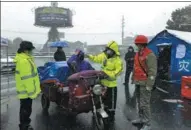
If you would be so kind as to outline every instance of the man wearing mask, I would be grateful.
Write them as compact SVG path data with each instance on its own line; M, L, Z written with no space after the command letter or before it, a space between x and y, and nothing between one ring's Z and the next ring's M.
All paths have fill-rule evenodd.
M138 51L135 56L134 63L133 75L132 79L136 86L136 94L138 103L139 115L139 119L132 121L133 124L143 124L143 126L141 130L149 130L152 128L150 127L151 115L150 105L151 91L152 91L156 76L157 72L157 59L154 53L148 48L147 47L148 39L146 36L142 35L138 35L135 40L135 44L137 45L138 49Z
M66 56L64 51L63 51L62 47L58 47L56 52L54 53L54 57L55 61L66 61Z
M129 77L131 72L132 72L133 68L134 60L135 53L133 48L131 45L128 49L128 52L126 54L124 60L125 58L126 64L126 70L125 77L125 81L124 85L127 85L129 81Z
M33 130L33 129L30 124L31 121L30 116L32 112L32 100L36 98L40 93L41 89L40 88L40 83L36 65L35 66L34 60L32 56L32 50L35 48L31 42L27 41L22 41L18 50L15 58L14 59L15 65L16 63L16 74L15 72L16 87L17 95L20 100L20 125L19 123L20 130Z
M108 113L110 117L111 121L114 121L117 97L117 78L123 70L123 64L121 59L120 58L120 53L118 48L118 44L114 41L110 41L107 45L105 51L100 54L94 56L92 55L87 55L88 58L92 61L98 63L102 65L101 68L103 72L108 78L105 79L101 81L103 85L107 87L106 99L104 102L106 106L108 106L109 109Z
M126 54L124 60L125 58L126 64L126 70L125 77L125 81L124 86L125 84L125 90L126 102L126 104L129 99L129 77L132 71L133 71L134 59L135 54L134 49L131 45L128 49L128 52Z

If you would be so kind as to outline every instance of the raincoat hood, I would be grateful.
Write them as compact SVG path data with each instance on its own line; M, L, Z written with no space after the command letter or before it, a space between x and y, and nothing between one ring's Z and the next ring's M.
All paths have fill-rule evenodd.
M116 54L117 55L119 56L120 54L119 50L118 45L115 41L111 41L107 44L107 48L109 48L113 50Z

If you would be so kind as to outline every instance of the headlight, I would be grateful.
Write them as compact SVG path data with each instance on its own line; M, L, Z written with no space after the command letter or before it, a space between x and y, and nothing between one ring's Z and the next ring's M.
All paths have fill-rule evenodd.
M102 93L102 86L98 84L96 85L94 85L93 89L93 93L96 95L101 95Z

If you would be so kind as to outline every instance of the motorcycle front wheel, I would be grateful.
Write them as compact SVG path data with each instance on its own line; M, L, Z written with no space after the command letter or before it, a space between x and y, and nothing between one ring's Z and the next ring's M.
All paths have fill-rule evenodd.
M103 118L99 113L95 113L97 114L94 114L95 125L96 125L97 130L108 130L108 126L109 122L108 120L110 119L106 118Z

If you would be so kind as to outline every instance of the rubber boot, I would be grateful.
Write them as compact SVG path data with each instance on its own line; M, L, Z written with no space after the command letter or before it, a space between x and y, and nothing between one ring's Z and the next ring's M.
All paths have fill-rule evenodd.
M142 119L143 118L139 118L137 119L132 121L132 124L135 125L140 124L144 124L148 122Z
M20 130L34 130L31 125L27 125L23 126L19 126L20 128Z
M145 125L140 129L143 130L151 130L151 126L149 125Z

